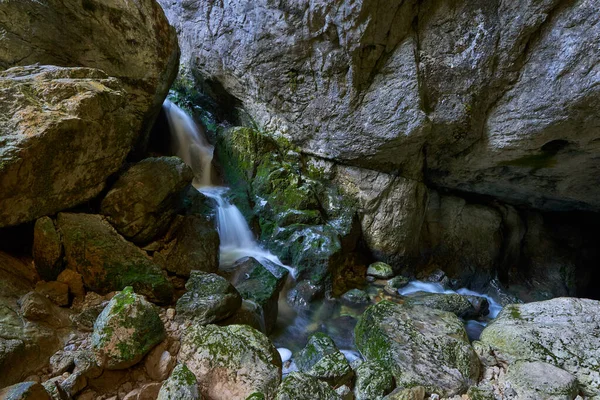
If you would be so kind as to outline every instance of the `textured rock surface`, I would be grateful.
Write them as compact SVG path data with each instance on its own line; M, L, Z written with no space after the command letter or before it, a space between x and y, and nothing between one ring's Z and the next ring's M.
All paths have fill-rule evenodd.
M489 304L488 307L479 307L476 309L467 296L454 293L449 294L427 293L418 293L405 299L404 304L411 305L421 305L439 310L451 312L462 318L474 318L478 317L478 310L488 311ZM488 301L482 298L486 302Z
M44 388L40 383L34 382L23 382L5 388L0 391L0 398L4 400L50 400L51 398Z
M272 398L281 380L281 359L277 351L267 337L254 329L244 325L232 325L225 327L220 327L213 325L202 326L192 325L183 334L181 348L178 357L179 361L185 363L198 379L200 393L205 397L216 400L244 400L255 392L264 393L267 398Z
M600 396L600 377L597 364L600 339L600 331L598 331L600 302L586 299L566 298L558 298L547 301L523 304L516 304L505 307L498 317L483 331L480 339L498 361L511 365L517 361L542 361L563 369L574 375L583 393L589 396Z
M454 314L421 306L405 306L383 301L373 306L369 307L361 317L355 329L356 346L367 361L377 362L390 369L395 378L398 387L424 386L428 392L433 392L447 397L465 392L471 384L475 383L479 376L480 366L478 357L470 345L462 323Z
M387 394L391 392L395 387L393 375L388 368L376 362L363 362L356 370L356 380L354 392L356 400L374 400L383 398Z
M309 375L297 372L293 372L284 379L279 388L275 400L312 400L316 399L329 400L340 400L341 398L329 385Z
M141 250L121 237L108 222L98 215L60 213L57 219L57 225L62 235L67 267L74 270L82 275L84 283L87 288L100 293L107 293L131 285L137 293L148 296L151 300L166 303L171 301L173 288L159 267Z
M129 240L136 243L146 243L162 233L167 229L179 207L181 192L192 182L193 174L190 168L180 159L176 157L161 157L159 158L147 158L134 165L121 175L102 201L101 208L101 213L107 216L109 221L119 233Z
M154 306L142 297L134 293L132 287L126 287L123 291L114 296L95 322L92 338L92 345L98 366L108 369L124 369L136 364L155 346L165 338L166 334L164 326Z
M199 395L196 377L184 364L179 364L173 371L170 377L163 384L158 395L157 400L201 400L204 398Z
M33 256L36 269L41 278L48 281L55 280L61 272L63 267L62 262L63 248L60 236L52 219L48 217L42 217L36 221L34 228L34 233Z
M308 153L376 170L399 171L405 178L420 179L423 171L430 181L440 186L499 197L507 201L549 209L600 209L598 183L598 114L593 110L600 96L598 70L600 27L596 4L588 0L580 0L565 4L557 0L519 3L497 0L488 2L394 1L382 5L372 0L296 3L281 7L264 0L256 2L241 0L219 4L189 4L162 0L168 16L178 29L185 67L203 77L203 82L214 92L226 90L265 128L288 134Z
M506 377L506 384L510 386L516 392L518 399L529 400L533 400L542 398L546 399L565 400L572 400L578 395L578 387L577 382L574 376L567 372L550 364L538 361L536 362L517 362L509 367Z
M3 188L0 198L0 226L13 225L24 222L71 207L94 197L103 189L106 178L118 170L131 148L135 135L131 119L125 108L127 97L120 82L99 70L84 68L63 68L44 66L14 67L0 74L0 139L0 183ZM14 3L3 2L0 9Z
M321 332L311 335L306 346L295 356L295 360L298 370L306 374L317 378L328 383L333 387L338 387L350 383L354 375L353 371L345 357L339 350L331 338Z

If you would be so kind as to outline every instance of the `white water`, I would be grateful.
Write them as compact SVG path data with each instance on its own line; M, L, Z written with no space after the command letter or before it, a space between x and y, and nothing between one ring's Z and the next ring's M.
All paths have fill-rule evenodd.
M221 186L214 186L212 180L212 163L214 147L209 144L199 126L180 108L167 99L163 106L166 113L172 135L172 144L174 153L183 159L185 163L191 167L195 175L193 185L202 193L216 202L217 228L220 238L220 266L231 266L238 260L245 257L253 257L262 264L274 263L287 269L294 276L295 271L281 262L277 257L264 249L258 244L245 219L237 207L229 202L225 195L229 189Z

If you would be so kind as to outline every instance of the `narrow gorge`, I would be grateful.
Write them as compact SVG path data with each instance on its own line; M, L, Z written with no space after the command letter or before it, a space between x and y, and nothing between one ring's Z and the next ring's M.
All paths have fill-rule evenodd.
M147 400L504 400L600 400L600 238L595 232L600 223L600 3L596 0L389 0L270 1L266 0L0 0L0 400Z

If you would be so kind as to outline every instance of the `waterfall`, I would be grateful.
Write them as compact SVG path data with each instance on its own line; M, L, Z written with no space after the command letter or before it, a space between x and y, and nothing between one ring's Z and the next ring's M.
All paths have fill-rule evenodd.
M243 257L252 257L264 264L271 262L288 269L293 277L295 271L281 262L277 257L264 249L258 244L245 219L237 207L228 201L226 194L229 188L220 186L214 186L212 180L212 163L214 148L207 140L203 131L183 110L167 99L163 106L166 113L172 137L173 152L192 168L195 176L193 183L194 187L206 196L214 200L216 204L217 220L217 228L220 239L220 265L225 266L230 266Z

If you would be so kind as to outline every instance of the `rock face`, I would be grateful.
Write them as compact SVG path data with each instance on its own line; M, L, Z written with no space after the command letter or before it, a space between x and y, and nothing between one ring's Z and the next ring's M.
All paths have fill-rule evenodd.
M177 210L182 192L191 182L193 178L193 172L182 160L176 157L146 158L122 174L103 200L101 206L101 213L107 216L109 220L119 233L129 240L136 243L146 243L162 233L167 229Z
M250 2L242 0L221 4L190 4L161 0L168 16L178 29L185 67L202 77L206 87L214 93L227 91L266 129L285 133L308 153L373 170L399 171L404 178L421 180L424 175L437 186L499 197L505 201L548 209L600 209L598 182L598 114L593 108L599 98L597 66L600 50L595 44L600 37L600 26L594 2L579 0L566 5L557 0L518 3L496 0L489 2L391 1L384 8L372 0L296 3L281 8L267 1Z
M263 393L266 398L273 398L276 390L281 380L281 359L277 351L267 337L254 329L244 325L233 325L222 327L211 325L204 326L192 325L183 333L180 351L178 357L179 361L185 363L197 378L201 395L212 400L244 400L255 392Z
M510 305L504 308L497 318L482 332L480 341L486 346L488 352L499 362L508 363L510 369L512 364L518 361L534 362L538 361L551 364L568 372L575 376L580 387L584 394L591 397L600 395L600 378L597 366L598 342L600 340L598 331L600 302L586 299L566 298L559 298L548 301Z
M126 287L123 291L114 296L95 322L92 338L92 345L98 365L107 369L124 369L130 367L140 361L146 353L163 340L166 336L165 328L154 306L135 293L131 287Z
M140 294L148 296L151 300L166 303L171 301L173 289L160 267L151 261L145 253L119 235L100 215L60 213L57 219L57 225L62 235L65 252L65 258L67 267L81 274L85 285L88 289L102 293L118 290L130 285Z
M407 306L395 304L387 301L383 301L366 309L355 329L356 346L367 361L376 362L389 369L394 376L398 387L424 386L428 391L447 397L466 392L469 386L478 380L480 368L479 359L470 345L462 323L454 314L421 306Z
M135 138L132 122L125 109L127 97L120 82L99 70L84 68L62 68L46 66L15 67L0 73L0 87L2 123L0 129L0 135L3 139L0 149L0 183L4 189L0 195L0 226L15 225L74 206L95 196L103 189L106 178L118 170L129 151ZM3 3L0 8L5 8L7 3Z

